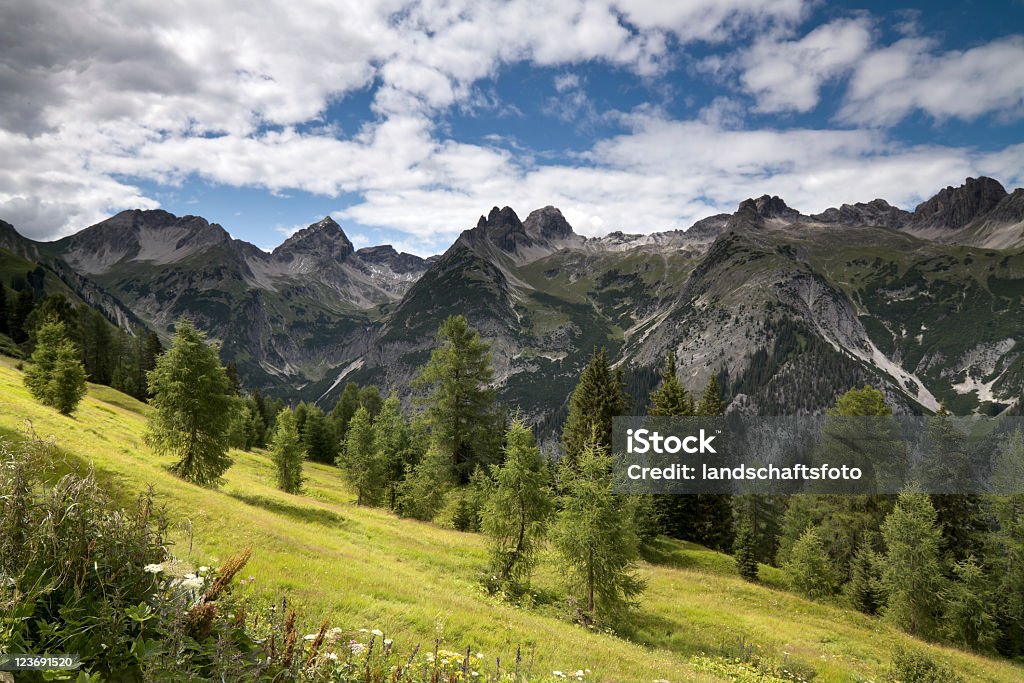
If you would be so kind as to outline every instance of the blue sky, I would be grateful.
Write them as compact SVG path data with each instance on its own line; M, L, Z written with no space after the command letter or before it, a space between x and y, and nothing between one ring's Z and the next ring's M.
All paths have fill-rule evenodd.
M271 249L293 231L330 213L358 246L385 243L422 254L439 252L493 205L510 205L523 215L547 203L559 206L579 233L597 235L613 230L645 232L683 227L751 196L776 193L804 212L881 197L906 208L970 175L992 175L1010 188L1024 185L1024 2L828 3L799 0L534 0L523 2L448 0L271 3L256 13L249 2L124 3L114 15L101 0L73 4L43 0L0 7L0 156L0 217L37 240L64 236L125 208L160 208L217 221L237 237Z

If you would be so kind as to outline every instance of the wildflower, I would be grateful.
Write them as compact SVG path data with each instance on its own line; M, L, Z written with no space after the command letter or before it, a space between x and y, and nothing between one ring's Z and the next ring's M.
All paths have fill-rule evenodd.
M363 653L366 649L366 645L355 641L350 641L349 648L352 653L356 655Z
M577 670L574 675L578 678L583 678L584 676L584 671L582 670Z
M187 575L181 584L183 588L190 589L198 589L203 587L204 581L202 577L198 577L192 576L190 579Z
M383 632L380 630L375 628L370 632L375 636L383 636Z
M358 632L363 633L369 633L369 631L367 629L363 628L358 630L360 631Z
M188 573L182 577L186 580L196 579L196 576L194 573Z
M316 639L317 638L317 634L307 634L303 636L303 640L308 641L312 641Z
M566 678L566 676L562 671L556 670L554 672L553 670L553 675L557 678Z
M387 638L383 640L384 645L387 646L391 646L393 643L393 639L389 638Z
M328 652L325 656L327 659L333 662L337 662L338 661L338 657L336 653L332 652Z
M479 652L475 654L475 655L477 659L482 659L484 658L484 654L480 652Z
M162 564L148 564L143 568L145 572L154 574L162 572L164 568Z
M206 566L200 566L198 570L199 574L204 574L210 571L210 567Z

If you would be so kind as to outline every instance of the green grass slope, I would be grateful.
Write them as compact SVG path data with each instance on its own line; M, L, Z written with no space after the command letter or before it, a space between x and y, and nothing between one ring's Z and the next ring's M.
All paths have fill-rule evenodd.
M635 613L616 635L589 631L571 624L562 615L562 572L555 557L545 556L536 578L537 604L532 609L516 608L486 596L478 587L478 573L487 560L483 537L398 518L382 510L359 508L334 468L307 464L307 489L301 497L276 491L271 463L264 454L233 453L235 460L220 491L204 490L176 479L164 469L170 460L156 457L143 442L147 407L106 387L93 386L74 417L65 417L32 401L10 359L0 359L0 435L22 430L28 421L39 436L52 436L72 458L92 464L122 497L134 496L151 484L172 521L178 557L199 564L214 564L250 543L255 553L247 569L267 600L287 596L310 625L329 615L332 623L346 629L381 628L400 645L433 647L434 638L442 638L452 650L467 647L510 661L520 644L535 673L591 669L599 681L717 681L737 678L696 670L691 658L698 653L732 656L751 646L765 659L814 676L818 682L883 680L894 642L947 659L970 681L1024 681L1024 667L916 641L876 620L842 608L805 601L777 588L782 580L777 570L762 568L767 585L753 585L736 578L731 558L699 547L661 540L649 552L639 571L649 584Z

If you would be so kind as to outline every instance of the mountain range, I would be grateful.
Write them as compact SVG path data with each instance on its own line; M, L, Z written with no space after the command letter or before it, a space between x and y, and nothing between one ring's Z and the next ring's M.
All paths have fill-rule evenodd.
M1024 380L1024 188L1008 193L998 181L983 177L944 189L909 212L878 199L804 215L773 195L744 200L734 213L711 216L683 230L589 238L576 234L559 210L548 205L521 218L513 209L494 207L440 255L425 259L381 245L357 250L330 217L297 232L270 253L231 237L222 227L195 216L178 217L161 210L128 210L55 242L35 242L0 220L0 248L52 270L70 289L122 327L142 322L167 339L180 316L188 316L221 345L222 360L235 362L245 385L279 395L317 401L329 408L346 382L374 383L408 396L410 380L427 359L439 324L449 314L463 314L491 345L498 394L538 424L554 427L564 414L567 397L594 347L603 345L626 372L628 387L642 410L666 353L675 350L683 383L698 392L714 373L734 410L763 414L818 413L850 385L868 383L881 387L900 412L930 411L944 403L956 412L997 413L1017 404Z

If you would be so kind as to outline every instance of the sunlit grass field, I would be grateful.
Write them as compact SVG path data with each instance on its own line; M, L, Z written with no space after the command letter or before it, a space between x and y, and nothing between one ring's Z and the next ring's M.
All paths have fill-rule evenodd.
M255 552L244 574L254 576L256 589L264 600L289 599L310 629L325 616L342 629L380 628L400 646L432 648L437 638L449 649L471 648L508 664L521 646L524 664L537 674L590 668L597 681L702 681L731 680L695 670L690 659L697 654L732 657L751 653L797 672L814 673L816 682L884 681L894 643L921 649L949 661L968 681L1024 681L1024 667L916 641L877 620L837 606L809 602L783 591L780 571L762 566L763 585L752 585L737 578L731 557L693 545L660 539L646 554L639 572L648 583L637 610L612 633L595 632L570 624L560 566L553 555L545 555L535 578L535 599L530 607L514 607L486 595L479 587L479 573L487 562L484 538L397 517L383 510L358 507L336 469L308 462L306 492L296 497L275 490L273 468L265 453L232 452L235 462L220 490L206 490L183 482L165 471L170 459L156 457L144 443L147 406L106 387L90 385L88 395L72 418L32 402L11 359L0 359L0 437L23 430L29 422L40 437L53 436L73 464L90 463L120 498L133 497L152 485L171 522L176 556L196 564L214 564L249 544Z

